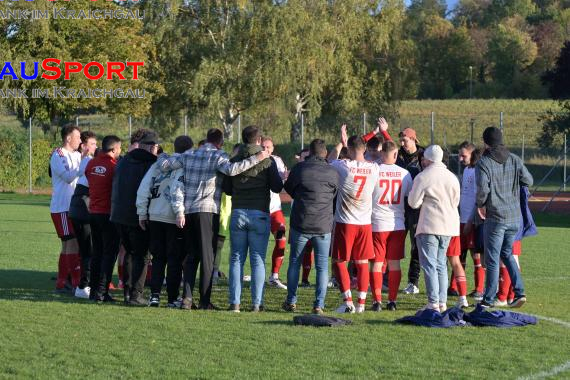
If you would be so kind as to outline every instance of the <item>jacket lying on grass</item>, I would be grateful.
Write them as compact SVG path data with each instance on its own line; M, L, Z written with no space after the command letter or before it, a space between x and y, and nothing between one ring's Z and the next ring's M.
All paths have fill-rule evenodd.
M295 316L293 319L295 325L311 326L320 327L328 327L343 326L352 324L352 321L340 318L328 316L307 314L305 315Z
M421 326L443 328L463 326L476 326L483 327L487 326L498 327L514 327L525 326L530 324L537 325L537 318L529 315L501 310L488 311L483 309L479 304L474 311L467 313L460 309L455 307L447 310L443 313L433 310L423 310L419 311L413 316L404 317L395 321L396 323L411 324Z

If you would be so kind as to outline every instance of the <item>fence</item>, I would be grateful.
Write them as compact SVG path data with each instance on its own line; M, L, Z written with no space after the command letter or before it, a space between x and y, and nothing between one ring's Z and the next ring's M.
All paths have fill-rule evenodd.
M544 177L541 186L558 188L567 176L567 165L566 154L562 155L556 151L545 152L537 147L536 140L541 127L534 114L523 118L519 115L511 115L501 112L494 115L485 114L476 118L468 114L440 114L434 111L419 113L404 113L397 119L390 121L390 134L395 138L400 130L406 127L414 128L422 145L427 146L433 142L441 145L452 153L462 141L473 141L480 146L483 131L493 119L503 131L506 145L515 153L521 156L537 180ZM290 143L291 119L284 120L274 115L253 115L244 111L234 124L234 133L228 144L240 142L241 128L254 123L275 139L276 153L282 155L288 164L292 165L294 161L294 153L315 138L322 138L331 144L339 140L339 127L343 122L348 125L349 134L363 134L375 127L376 117L366 113L356 114L341 118L323 116L319 120L311 122L302 119L301 139L298 143ZM47 156L42 162L44 152L39 154L32 149L46 149L46 145L56 146L58 144L57 131L48 139L43 135L40 128L34 125L33 118L27 122L26 130L18 126L16 133L20 135L16 141L17 149L25 151L26 161L18 159L19 165L27 168L27 181L17 180L8 183L0 177L0 189L25 188L31 193L35 186L45 187L49 182L42 173L47 171ZM114 134L127 139L136 128L149 127L148 121L127 116L111 118L105 115L86 115L76 117L75 124L83 130L92 130L99 136ZM205 137L205 129L222 126L219 118L204 115L194 116L186 115L180 117L177 128L173 129L169 135L188 134L196 141ZM451 154L450 169L459 174L461 169L456 156ZM28 140L25 149L21 138L24 132ZM48 141L37 146L36 139ZM15 174L20 177L21 170ZM12 175L5 173L5 178ZM169 144L171 139L165 139ZM564 184L562 190L566 191Z

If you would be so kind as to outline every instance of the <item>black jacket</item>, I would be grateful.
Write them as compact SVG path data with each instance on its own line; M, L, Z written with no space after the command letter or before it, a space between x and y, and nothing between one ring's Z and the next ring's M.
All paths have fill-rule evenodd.
M144 176L150 167L157 159L155 155L143 149L135 149L127 154L124 158L120 159L116 167L112 184L111 215L110 219L112 222L132 226L138 226L138 217L136 207L136 197L138 188Z
M223 189L225 193L232 196L232 210L239 209L259 210L268 213L270 212L270 190L276 193L280 193L283 187L283 182L279 174L276 164L272 158L268 158L245 172L233 177L225 176L223 183ZM261 151L261 147L256 145L250 145L246 144L241 146L237 156L231 159L232 162L240 161L256 154Z
M337 192L339 181L338 172L323 159L311 156L304 161L293 167L284 186L286 191L293 199L293 207L291 212L290 223L291 227L301 233L312 234L324 234L332 232L333 220L333 211L334 199Z
M79 223L84 224L89 224L90 218L86 202L89 200L89 188L83 185L78 184L75 189L74 193L71 199L69 210L69 214L70 218Z

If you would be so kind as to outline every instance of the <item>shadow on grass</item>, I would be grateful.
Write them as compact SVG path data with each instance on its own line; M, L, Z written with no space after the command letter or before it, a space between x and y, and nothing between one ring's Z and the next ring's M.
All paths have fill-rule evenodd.
M252 323L267 325L272 326L295 326L292 317L288 320L272 320L258 321Z

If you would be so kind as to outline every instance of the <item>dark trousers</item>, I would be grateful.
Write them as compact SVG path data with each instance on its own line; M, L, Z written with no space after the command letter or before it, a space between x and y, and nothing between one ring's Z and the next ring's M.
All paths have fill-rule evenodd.
M165 275L165 268L167 268L167 275L166 275L168 299L169 304L176 301L179 295L180 282L182 277L182 263L184 248L183 244L184 240L183 230L178 228L175 224L164 223L162 222L150 221L150 251L152 255L152 265L151 292L154 294L160 294Z
M76 219L72 219L73 228L78 242L81 262L81 276L79 284L79 288L82 289L89 285L90 273L90 264L92 252L92 241L90 224Z
M411 245L410 256L411 256L410 263L408 271L408 282L418 286L420 275L420 270L421 270L419 258L418 249L415 237L416 232L417 224L412 224L409 229L409 233Z
M188 298L192 298L192 293L195 285L198 267L200 264L200 283L199 287L200 295L200 305L207 306L210 302L212 288L213 266L219 230L219 215L211 213L193 213L186 215L185 236L185 240L187 256L184 268L184 296Z
M113 270L117 257L119 249L120 241L119 235L116 226L109 220L110 214L91 214L91 226L93 246L93 252L91 264L91 289L95 297L100 297L108 293L109 283L112 278Z
M149 235L148 231L144 231L138 226L131 226L120 224L118 226L122 243L125 249L123 276L124 290L125 298L136 299L142 299L147 270L147 266L150 260L150 256L148 252L149 244Z

